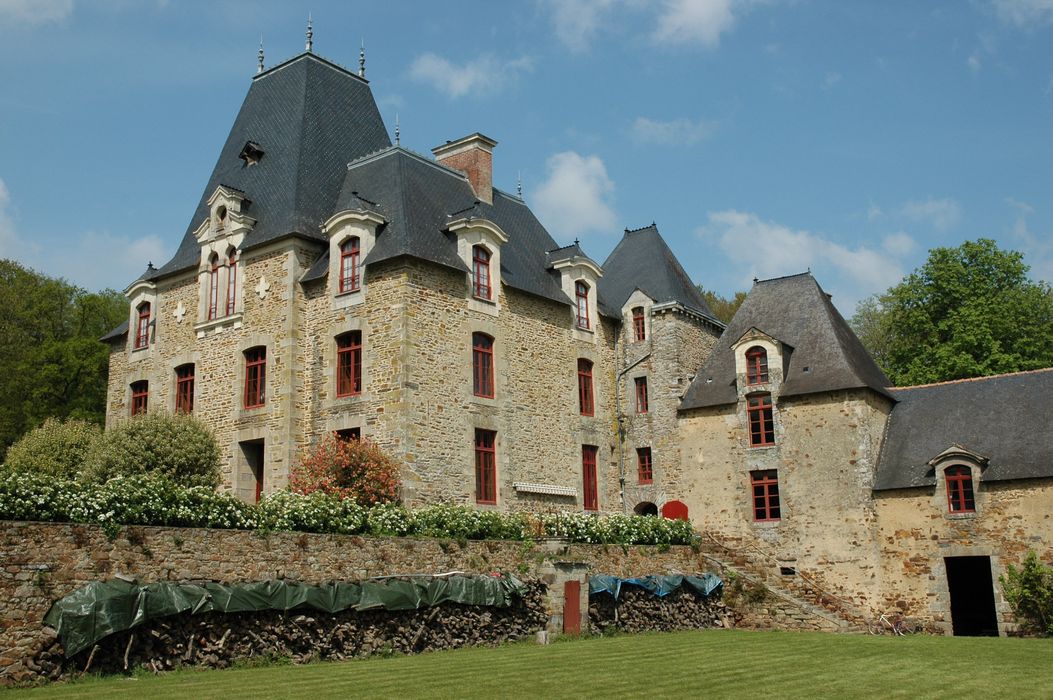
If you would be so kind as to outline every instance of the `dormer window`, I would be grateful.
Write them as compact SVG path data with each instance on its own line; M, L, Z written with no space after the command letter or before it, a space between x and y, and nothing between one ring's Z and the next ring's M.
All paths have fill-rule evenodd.
M339 289L341 293L357 291L360 287L360 256L361 250L359 237L353 236L340 245L340 276Z
M746 385L755 385L768 383L769 379L767 353L765 349L759 346L753 346L747 350L745 354L746 364Z
M632 308L632 315L634 338L634 342L643 342L646 338L646 332L644 311L643 307L639 307Z
M488 249L480 245L475 245L472 250L473 295L477 298L487 300L492 299L492 289L490 269L491 254Z
M149 343L149 330L151 314L151 304L148 302L144 302L137 307L137 320L135 337L134 342L134 349L139 349L146 348Z
M227 208L224 206L220 206L216 211L216 227L217 231L222 230L226 227L227 219Z
M589 311L589 287L585 282L577 281L575 285L576 307L576 324L579 329L587 330L590 329Z
M243 160L246 166L256 165L262 158L264 152L258 144L252 141L248 141L243 147L238 157Z
M955 465L947 468L944 472L947 489L949 512L954 513L975 513L975 502L971 469L964 465Z
M207 319L212 320L218 317L218 310L220 265L218 255L213 253L209 260L209 286Z

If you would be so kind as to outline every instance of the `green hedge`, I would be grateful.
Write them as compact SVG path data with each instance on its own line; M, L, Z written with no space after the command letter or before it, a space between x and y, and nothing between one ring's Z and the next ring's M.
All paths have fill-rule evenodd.
M634 544L691 544L697 538L688 522L652 517L614 515L599 517L582 513L512 514L476 510L468 506L434 505L411 511L393 504L368 508L318 492L305 496L280 491L263 499L259 505L246 504L233 496L204 487L183 487L158 474L119 476L101 484L86 484L0 468L0 520L92 523L101 525L114 537L122 525L145 525L440 538L474 540L487 539L530 540L542 537L563 537L579 543Z

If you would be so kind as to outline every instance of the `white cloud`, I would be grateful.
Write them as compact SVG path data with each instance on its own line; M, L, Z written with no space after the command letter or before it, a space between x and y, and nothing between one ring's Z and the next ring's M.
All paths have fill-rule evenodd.
M1025 253L1026 259L1031 268L1031 276L1049 282L1053 282L1053 234L1040 235L1032 231L1028 219L1034 213L1035 209L1027 203L1011 198L1006 198L1004 202L1015 211L1015 216L1010 232L1020 250Z
M551 20L557 36L564 45L573 50L580 51L587 49L593 38L604 22L606 16L615 5L615 0L547 0L543 3L551 9Z
M699 230L700 236L715 243L741 275L736 283L745 286L754 278L770 278L812 270L827 289L837 287L840 291L839 307L850 313L859 299L888 288L900 280L903 274L896 254L889 250L878 250L865 246L849 247L814 233L763 220L754 213L727 210L708 213L708 223ZM894 234L885 240L903 249L909 236Z
M966 62L971 71L975 73L980 71L982 64L978 51L974 51L968 58Z
M74 0L0 0L0 21L24 24L40 24L63 21L72 14L74 7Z
M10 200L9 192L2 178L0 181L0 258L12 258L17 247L17 239L13 222L8 212L8 207Z
M880 206L870 202L867 212L866 216L868 221L873 221L879 218L883 215L883 211Z
M583 156L573 151L556 153L547 160L548 175L532 199L539 217L551 231L566 236L574 236L591 232L616 232L616 220L612 202L614 184L608 175L603 161L596 155Z
M843 76L837 72L828 72L823 80L822 87L825 90L829 90L836 86L841 81Z
M715 129L715 124L702 120L695 121L685 118L680 118L667 121L655 120L645 117L638 117L634 122L632 128L633 139L641 143L664 145L693 145L709 137Z
M417 81L431 84L444 93L451 99L461 97L468 94L479 95L496 93L510 81L514 80L519 74L533 70L533 61L528 57L521 57L516 59L503 61L490 54L485 54L461 64L457 64L433 53L425 53L415 59L410 69L410 76Z
M892 255L899 257L905 256L913 251L916 245L912 237L905 232L899 231L885 236L882 241L882 246L885 251Z
M1005 22L1023 28L1053 21L1053 0L992 0L992 5L1000 19Z
M909 201L901 208L900 213L907 218L916 222L928 223L940 231L945 231L957 225L961 218L961 210L959 204L952 198L935 199L931 197L922 201Z
M719 44L721 35L731 29L735 22L734 7L741 7L744 3L731 0L665 0L659 14L653 36L655 40L665 43L699 43L708 48L714 48Z

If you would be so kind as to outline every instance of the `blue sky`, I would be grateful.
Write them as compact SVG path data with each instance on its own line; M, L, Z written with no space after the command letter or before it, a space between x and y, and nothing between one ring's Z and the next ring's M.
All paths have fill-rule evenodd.
M315 52L344 65L356 66L360 40L366 42L367 74L390 131L399 115L403 146L424 153L443 142L478 130L496 139L494 185L513 193L521 174L525 198L560 243L577 238L601 262L626 228L656 223L695 281L725 294L749 287L751 280L811 269L847 316L861 297L884 290L924 260L927 249L985 236L1024 253L1036 279L1053 280L1053 0L955 0L950 2L803 0L587 0L429 3L76 0L0 0L0 254L90 288L125 287L147 264L167 261L179 242L250 82L262 33L268 67L303 50L306 14L313 13Z

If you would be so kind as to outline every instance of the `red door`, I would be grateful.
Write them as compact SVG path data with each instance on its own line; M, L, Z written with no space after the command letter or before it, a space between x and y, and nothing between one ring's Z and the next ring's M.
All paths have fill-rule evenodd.
M662 513L663 517L669 519L688 520L688 509L686 505L680 501L674 500L665 503L662 508Z
M580 595L580 581L565 581L564 592L563 630L564 634L579 635L581 630Z

